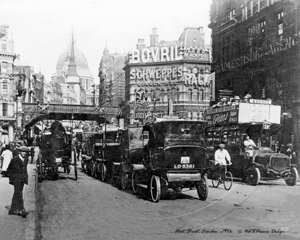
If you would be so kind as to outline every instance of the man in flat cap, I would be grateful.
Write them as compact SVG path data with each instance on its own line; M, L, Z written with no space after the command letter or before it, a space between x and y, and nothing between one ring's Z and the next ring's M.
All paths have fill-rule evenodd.
M18 153L11 161L7 169L7 170L9 177L9 183L13 185L14 187L14 192L12 200L12 203L8 214L11 215L17 215L21 216L25 218L28 214L25 209L24 207L23 192L24 184L28 184L28 176L27 169L28 159L27 155L29 151L29 150L26 146L22 146L18 148L17 149Z

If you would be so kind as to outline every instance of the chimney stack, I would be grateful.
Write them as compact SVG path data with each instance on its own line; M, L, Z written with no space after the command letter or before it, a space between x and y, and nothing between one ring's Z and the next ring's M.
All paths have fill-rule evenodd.
M138 41L137 45L136 45L138 50L141 50L146 47L145 42L144 44L144 39L138 39Z

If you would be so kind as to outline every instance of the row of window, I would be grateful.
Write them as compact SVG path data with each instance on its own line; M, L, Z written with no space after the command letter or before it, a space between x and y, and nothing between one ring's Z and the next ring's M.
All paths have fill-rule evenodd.
M8 94L9 92L9 87L7 82L3 82L1 85L1 93L4 94Z
M254 15L256 13L271 5L276 1L274 0L250 0L244 5L245 4L240 5L241 11L241 20L244 21L248 19ZM231 4L227 6L225 4L225 9L223 9L224 14L221 18L221 23L224 23L230 20L235 19L236 15L236 4ZM280 14L276 17L279 19L283 17L283 13L278 13Z

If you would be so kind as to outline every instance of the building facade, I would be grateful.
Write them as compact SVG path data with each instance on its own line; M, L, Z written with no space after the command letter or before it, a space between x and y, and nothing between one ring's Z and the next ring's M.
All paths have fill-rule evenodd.
M0 141L3 143L7 143L14 140L14 135L16 127L15 107L15 90L16 92L15 83L15 79L18 79L14 75L14 62L17 56L14 52L13 39L8 36L8 25L0 25Z
M63 96L62 92L62 88L60 84L58 82L52 81L50 83L51 99L51 103L56 104L62 104L63 100L62 96Z
M217 100L224 96L231 97L237 95L242 97L249 93L253 98L264 99L271 98L273 103L281 105L282 111L281 123L283 123L282 142L285 146L288 143L293 143L296 150L300 153L300 81L299 83L300 67L299 63L300 57L299 39L300 34L299 23L299 1L287 0L246 0L242 1L228 0L221 1L213 0L211 7L211 21L209 26L212 30L212 70L215 74L216 84L216 94Z
M99 73L98 75L100 80L99 95L99 99L100 105L109 103L108 104L113 106L118 107L125 101L125 73L123 69L125 65L125 60L126 54L117 53L113 54L110 54L108 48L106 47L103 52L103 55L100 62L99 67Z
M173 115L179 118L195 120L202 120L204 110L209 107L211 96L212 83L209 78L210 72L210 53L205 44L203 28L186 28L177 41L158 41L157 28L152 29L152 33L150 36L150 46L146 47L143 39L138 39L137 50L133 51L128 54L126 64L124 68L125 72L125 98L127 106L125 117L127 124L132 124L138 121L143 123L147 115L151 112L162 118L163 115Z

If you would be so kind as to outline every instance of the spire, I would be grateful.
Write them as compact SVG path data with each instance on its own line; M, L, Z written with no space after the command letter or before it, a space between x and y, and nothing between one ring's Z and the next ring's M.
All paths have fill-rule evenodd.
M68 70L66 75L69 76L78 76L77 70L77 66L75 60L74 42L73 32L73 28L72 31L72 38L71 47L71 51L69 59Z

